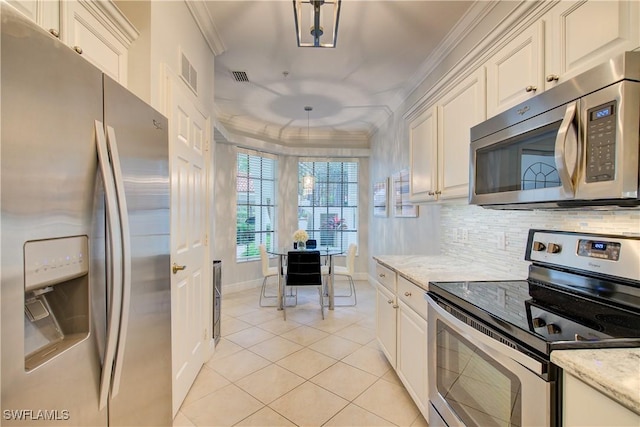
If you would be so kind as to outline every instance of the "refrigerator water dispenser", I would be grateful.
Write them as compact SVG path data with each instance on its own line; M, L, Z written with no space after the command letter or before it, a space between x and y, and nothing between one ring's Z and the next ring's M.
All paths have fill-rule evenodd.
M77 344L88 336L90 327L89 320L88 240L85 235L61 238L26 242L24 246L25 292L24 296L25 370L29 371L39 366Z

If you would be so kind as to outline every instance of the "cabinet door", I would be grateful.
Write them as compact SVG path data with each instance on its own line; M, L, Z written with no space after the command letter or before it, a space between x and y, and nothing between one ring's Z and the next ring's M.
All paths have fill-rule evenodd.
M584 0L582 1L562 1L549 12L546 18L551 28L551 33L546 45L547 57L547 79L551 80L548 85L554 85L589 69L624 51L636 50L640 45L640 4L637 0L619 1Z
M125 87L127 83L127 68L128 44L125 44L126 37L120 37L115 25L112 25L97 6L91 2L63 1L65 19L62 34L63 41L104 72ZM102 2L106 5L111 5L111 2Z
M395 369L396 365L396 333L397 319L396 321L397 306L395 296L391 293L383 286L378 283L377 290L377 314L376 319L377 339L381 347L389 362Z
M9 0L8 3L15 7L33 21L46 30L54 34L59 34L60 28L60 3L56 0Z
M582 427L593 426L632 426L636 427L640 425L640 415L633 412L570 374L564 373L563 376L564 381L562 417L563 417L563 426L569 427L578 426Z
M410 200L413 202L435 200L437 187L437 109L434 107L423 112L409 123L410 161Z
M416 404L424 416L428 417L428 383L427 360L427 321L420 317L406 304L399 302L397 342L398 349L397 364L397 374L403 383Z
M490 117L504 110L528 99L544 89L544 58L543 25L541 21L530 27L502 48L486 63L487 77L487 115Z
M438 198L445 199L468 197L469 189L470 128L486 119L485 71L482 67L460 83L439 102L438 121L438 186L441 193Z

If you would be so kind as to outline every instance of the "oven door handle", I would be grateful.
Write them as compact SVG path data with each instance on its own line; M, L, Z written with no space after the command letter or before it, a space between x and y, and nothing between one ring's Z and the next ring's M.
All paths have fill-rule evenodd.
M574 184L575 174L578 162L578 145L577 128L575 120L577 109L577 101L568 104L556 138L554 155L556 167L562 185L563 193L573 198L575 194L575 186Z
M468 340L481 350L498 361L503 361L507 359L517 363L534 374L542 378L545 373L543 364L532 358L504 344L497 341L463 322L452 315L442 308L429 294L427 297L429 305L429 324L436 319L431 316L435 316L434 312L446 321L448 325L454 328L456 332ZM488 329L492 329L485 325L481 325Z

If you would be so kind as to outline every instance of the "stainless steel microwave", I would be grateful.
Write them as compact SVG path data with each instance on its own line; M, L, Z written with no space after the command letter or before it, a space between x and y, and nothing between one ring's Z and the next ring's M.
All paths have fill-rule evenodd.
M568 207L632 207L640 205L640 154L640 52L628 52L534 97L473 127L471 133L470 178L470 203L490 208L505 209L559 208Z

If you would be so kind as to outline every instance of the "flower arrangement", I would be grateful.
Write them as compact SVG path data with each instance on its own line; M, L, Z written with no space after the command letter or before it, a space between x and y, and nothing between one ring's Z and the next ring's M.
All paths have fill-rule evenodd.
M309 238L309 237L306 231L301 229L298 229L298 230L294 232L293 237L294 242L306 242Z

